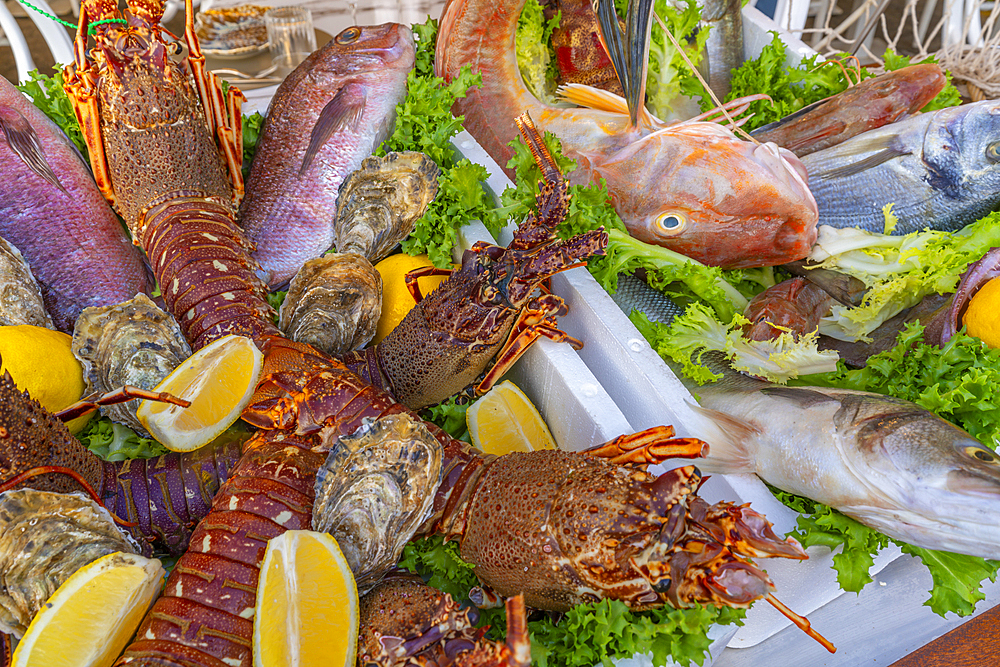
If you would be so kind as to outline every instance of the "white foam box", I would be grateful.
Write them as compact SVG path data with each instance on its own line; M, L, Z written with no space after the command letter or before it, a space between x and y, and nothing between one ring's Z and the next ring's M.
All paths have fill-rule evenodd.
M705 663L714 667L791 666L886 666L967 620L950 614L944 619L923 605L933 581L924 566L895 547L880 552L870 573L876 579L858 594L842 592L831 569L833 552L824 547L811 547L809 561L758 560L775 583L777 597L795 611L808 616L814 628L839 647L833 656L763 601L753 605L742 628L723 627L713 630L711 656ZM541 360L544 354L571 354L569 348L544 341L512 374L533 389L529 394L542 407L545 418L561 421L551 410L564 398L550 394L560 386L574 387L585 394L598 390L590 386L595 377L601 386L600 394L612 397L632 432L663 424L673 425L680 436L709 437L713 428L691 409L695 399L653 350L609 296L582 267L554 276L551 289L569 304L569 314L559 320L561 329L585 342L578 354L588 372L578 380L566 377L565 372L575 373L573 366L560 360ZM797 514L777 501L759 479L751 475L715 475L702 487L701 494L709 501L750 502L753 508L767 515L781 535L793 528ZM747 58L755 58L772 39L770 31L778 31L785 43L788 63L796 64L815 51L783 30L756 8L746 7L744 11L744 47ZM489 187L498 194L511 184L500 169L467 132L456 136L455 145L462 154L490 170ZM977 615L1000 602L1000 582L983 587L987 598L976 607ZM498 242L503 246L511 241L512 229L505 229ZM612 431L626 432L615 414ZM619 661L623 665L649 663L638 655L635 661ZM530 377L543 368L553 379ZM472 232L467 245L479 238L484 229Z

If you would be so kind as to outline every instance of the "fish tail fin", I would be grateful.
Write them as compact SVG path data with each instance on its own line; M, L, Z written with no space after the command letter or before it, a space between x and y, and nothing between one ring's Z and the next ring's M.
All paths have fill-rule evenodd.
M627 104L631 127L637 127L640 123L650 125L650 116L644 107L649 54L650 36L653 13L653 0L629 0L624 35L619 23L613 0L594 0L594 7L597 14L600 39L608 54L625 94L624 98Z
M705 471L724 474L739 473L756 473L756 466L750 446L751 440L759 434L759 429L752 424L722 412L692 404L692 409L699 415L710 419L715 427L716 437L703 438L709 443L709 453L700 465Z

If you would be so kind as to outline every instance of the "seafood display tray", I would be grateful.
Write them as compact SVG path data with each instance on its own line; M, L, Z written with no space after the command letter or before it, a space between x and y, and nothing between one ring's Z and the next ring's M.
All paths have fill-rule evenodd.
M707 664L716 667L748 667L762 665L886 666L970 619L950 614L944 619L923 605L933 581L921 563L893 546L877 555L871 573L874 580L858 594L842 592L831 567L833 553L825 547L810 547L808 561L759 560L777 586L776 596L795 611L808 616L813 626L839 648L832 656L769 605L760 602L750 610L743 628L718 627ZM632 432L663 424L673 424L679 435L710 438L715 427L692 408L696 401L612 300L585 269L573 269L552 278L552 290L565 299L571 311L560 319L560 327L586 344L578 354L587 368L587 386L595 378L600 384L600 394L611 396ZM747 502L774 522L777 531L784 534L794 526L797 514L778 502L759 479L751 475L715 475L702 487L701 494L710 502L721 500ZM550 411L557 401L547 380L530 376L550 363L558 382L582 388L582 383L564 376L575 371L555 360L542 362L537 357L568 346L545 342L513 372L531 387L530 395L554 429L564 428L562 413ZM815 52L753 7L743 8L745 57L754 58L771 39L770 31L778 31L785 43L788 63L795 64ZM485 166L490 173L488 184L497 195L510 185L510 180L469 134L464 132L455 139L456 148L468 159ZM983 587L986 598L976 607L976 615L1000 603L1000 581ZM513 230L507 229L498 240L503 246L510 242ZM637 660L618 661L622 665L642 664ZM617 420L613 430L622 430ZM586 439L575 441L575 449Z

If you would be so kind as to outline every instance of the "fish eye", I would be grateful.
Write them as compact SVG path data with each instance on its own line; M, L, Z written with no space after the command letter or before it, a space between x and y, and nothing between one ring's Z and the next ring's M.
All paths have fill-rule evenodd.
M361 34L361 30L360 27L355 26L346 29L339 34L336 38L336 42L339 44L349 44L355 42Z
M672 236L679 234L687 227L687 221L685 216L679 213L672 212L661 214L656 220L656 225L659 231L665 235Z
M974 458L980 461L988 463L1000 463L1000 460L997 455L989 450L979 446L967 446L965 449L965 453Z
M1000 142L996 142L987 146L985 153L987 160L993 163L1000 162Z

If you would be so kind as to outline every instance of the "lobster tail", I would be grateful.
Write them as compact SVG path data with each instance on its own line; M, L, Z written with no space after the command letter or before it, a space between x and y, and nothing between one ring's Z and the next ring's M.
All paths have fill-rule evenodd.
M169 310L175 316L192 348L196 350L228 334L244 335L258 342L265 336L281 335L274 323L274 311L266 300L267 288L260 276L260 266L248 255L252 247L234 222L231 211L222 205L207 201L180 200L149 210L143 242Z

